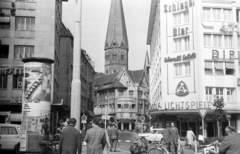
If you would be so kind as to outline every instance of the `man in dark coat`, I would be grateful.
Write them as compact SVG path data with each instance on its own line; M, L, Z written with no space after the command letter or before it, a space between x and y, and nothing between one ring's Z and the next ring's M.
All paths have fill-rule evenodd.
M235 128L232 126L227 126L225 129L226 134L227 134L229 135L225 137L222 142L219 149L219 153L222 154L240 154L240 144L239 146L240 140L240 134L237 133Z
M87 144L87 154L103 154L103 150L105 146L106 142L106 137L104 129L103 129L98 126L101 119L95 118L93 120L93 127L88 130L84 139L84 140Z
M177 147L179 135L178 134L178 128L175 127L173 122L172 124L171 122L170 135L171 148L171 152L174 154L177 154Z
M109 135L111 146L110 151L112 151L112 148L116 153L116 148L118 140L118 130L115 125L112 125L111 129L110 127Z
M74 128L76 124L76 119L74 118L70 118L68 122L68 127L63 130L61 136L59 144L59 154L76 154L78 150L78 154L81 154L81 136L79 131L78 130Z
M169 152L170 150L170 142L171 144L170 139L170 134L171 136L170 129L170 125L168 124L166 124L166 127L163 132L163 139L165 146L166 144L166 148Z

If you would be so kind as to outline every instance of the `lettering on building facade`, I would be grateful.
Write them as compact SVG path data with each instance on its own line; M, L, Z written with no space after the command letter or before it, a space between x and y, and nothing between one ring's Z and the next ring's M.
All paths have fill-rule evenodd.
M196 53L191 53L193 54L181 55L180 55L176 57L170 58L172 57L166 57L164 60L164 62L174 62L183 60L187 60L196 58Z
M170 12L174 12L179 11L188 10L190 6L191 7L194 6L194 0L188 0L186 1L178 2L174 3L171 5L164 5L164 11L165 13Z
M180 110L197 109L211 109L212 107L212 102L196 101L187 101L185 102L169 102L159 103L151 104L150 107L150 111L165 110Z
M220 52L218 50L214 49L213 51L212 49L212 59L215 60L221 60L222 59L223 60L228 59L232 60L235 59L235 52L232 50L229 51L229 56L227 59L226 54L224 49L222 52L222 57L220 57Z
M24 68L0 68L0 75L23 75L23 71L24 73L23 69Z
M22 103L22 97L11 97L10 99L10 103Z

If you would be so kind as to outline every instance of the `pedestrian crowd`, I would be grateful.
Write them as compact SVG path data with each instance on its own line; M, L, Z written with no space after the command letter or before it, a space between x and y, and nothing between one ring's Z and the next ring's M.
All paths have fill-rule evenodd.
M75 153L81 154L82 150L82 146L83 142L86 142L87 146L87 154L108 154L109 152L110 151L115 152L117 151L118 141L119 134L118 133L117 123L115 122L113 118L110 118L110 123L106 124L100 118L96 118L89 117L88 122L84 125L82 130L81 132L74 128L76 124L76 119L72 118L67 119L65 122L62 120L59 121L59 126L57 129L57 134L59 134L60 138L59 147L59 151L58 149L59 154L77 154ZM106 125L106 129L105 128Z
M81 154L82 150L82 143L86 141L87 147L87 154L108 154L110 150L112 153L117 151L119 135L118 130L117 124L112 117L110 118L110 122L106 125L102 119L89 117L87 122L84 126L81 132L74 128L77 122L75 118L70 118L65 121L61 120L59 122L59 127L57 128L57 132L60 136L59 148L58 150L59 154L77 154L75 153ZM240 134L238 134L236 128L232 126L228 126L224 129L227 135L219 144L219 154L231 154L236 153L240 154L240 145L239 147L240 139ZM162 131L163 139L163 143L168 151L173 154L177 154L178 144L179 139L178 128L174 127L174 123L166 124L166 128ZM194 142L196 137L191 127L189 127L186 134L186 143L189 148L193 148ZM147 140L143 140L145 139L136 137L136 139L134 142L135 145L139 145L147 151L148 147ZM146 132L153 132L153 126L149 130L147 126L142 129ZM132 154L133 153L140 150L133 149L136 147L131 146L130 150ZM136 134L141 133L136 127Z

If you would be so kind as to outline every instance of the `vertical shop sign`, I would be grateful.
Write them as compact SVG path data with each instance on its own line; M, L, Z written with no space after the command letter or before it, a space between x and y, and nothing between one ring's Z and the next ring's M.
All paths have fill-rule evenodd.
M44 140L49 140L50 121L51 99L52 75L52 66L53 60L45 58L26 58L22 60L24 63L24 75L23 84L24 82L22 101L22 109L21 130L20 151L39 151L38 147L39 141Z

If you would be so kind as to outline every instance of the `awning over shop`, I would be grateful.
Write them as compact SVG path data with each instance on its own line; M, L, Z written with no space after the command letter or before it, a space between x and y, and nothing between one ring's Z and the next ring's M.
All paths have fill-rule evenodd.
M20 122L22 117L22 114L20 113L12 113L10 116L10 121L13 122Z
M10 21L10 17L2 16L0 16L0 23L9 23Z
M148 113L153 116L154 115L164 115L162 114L169 115L181 115L188 114L186 115L191 114L196 114L198 115L199 113L197 109L189 109L185 110L162 110L152 111ZM232 114L236 113L240 113L240 110L229 109L227 110L224 111L231 113ZM214 111L216 110L212 109L208 111L208 114L214 114Z
M234 63L232 62L226 62L225 65L226 63L226 68L229 69L234 69Z

